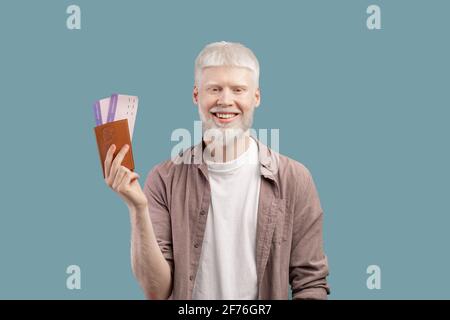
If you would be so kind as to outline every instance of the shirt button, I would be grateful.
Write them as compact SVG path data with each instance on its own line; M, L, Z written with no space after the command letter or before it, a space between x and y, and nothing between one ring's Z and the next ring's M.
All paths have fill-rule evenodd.
M200 213L201 215L205 215L206 214L205 210L201 210Z
M193 278L193 277L192 274L189 278L192 282Z
M193 245L195 246L193 247L198 248L199 246L199 244L197 243Z

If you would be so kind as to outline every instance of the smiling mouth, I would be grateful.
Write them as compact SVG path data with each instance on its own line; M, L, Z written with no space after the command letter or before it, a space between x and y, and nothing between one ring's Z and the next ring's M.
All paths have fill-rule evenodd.
M240 113L226 112L212 112L212 115L221 122L230 122L232 121L239 116Z

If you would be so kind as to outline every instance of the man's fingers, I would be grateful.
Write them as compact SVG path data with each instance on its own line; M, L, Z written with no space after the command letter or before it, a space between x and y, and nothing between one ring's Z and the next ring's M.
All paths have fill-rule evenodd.
M112 144L109 148L107 154L105 158L104 165L105 175L105 179L108 179L110 173L111 163L114 152L116 148L115 144Z
M139 174L130 171L130 172L127 176L127 182L126 180L127 185L131 183L131 182L140 178Z
M128 144L124 145L116 156L112 163L112 169L116 169L116 168L120 167L121 163L122 163L123 159L128 151L129 150L129 146L127 145Z
M139 178L140 176L136 173L129 170L123 178L121 183L118 188L119 191L124 190L130 183L132 181Z
M122 162L125 155L129 148L128 145L124 145L114 159L111 165L110 171L109 173L109 177L107 181L107 184L111 186L114 180L116 175L117 175L117 171L121 165Z
M112 187L115 191L121 183L125 175L126 176L130 170L127 168L123 166L120 166L119 168L112 184Z
M140 178L140 175L134 172L133 172L130 177L130 182L134 180L136 180Z

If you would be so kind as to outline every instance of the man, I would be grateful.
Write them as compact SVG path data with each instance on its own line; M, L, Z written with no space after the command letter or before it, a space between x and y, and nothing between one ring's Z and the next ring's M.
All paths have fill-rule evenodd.
M287 299L290 282L294 299L326 299L330 289L327 284L328 266L322 243L322 211L319 199L311 174L302 164L277 153L249 135L254 109L260 105L259 74L259 62L251 50L238 43L217 42L207 45L196 59L193 101L198 108L203 127L203 142L187 150L174 159L161 163L150 171L143 191L138 182L139 175L120 165L129 147L123 147L113 160L115 145L109 149L105 162L105 181L125 202L129 209L132 229L131 250L132 269L146 296L151 299Z

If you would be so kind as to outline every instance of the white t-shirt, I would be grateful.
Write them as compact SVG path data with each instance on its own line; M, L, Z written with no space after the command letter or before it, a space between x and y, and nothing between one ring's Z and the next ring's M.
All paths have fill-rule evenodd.
M230 162L220 163L207 161L211 191L211 203L208 213L200 260L193 291L193 299L216 299L220 300L235 299L257 299L256 244L256 238L257 216L260 186L261 181L258 157L258 148L256 142L251 138L248 150L236 159Z

